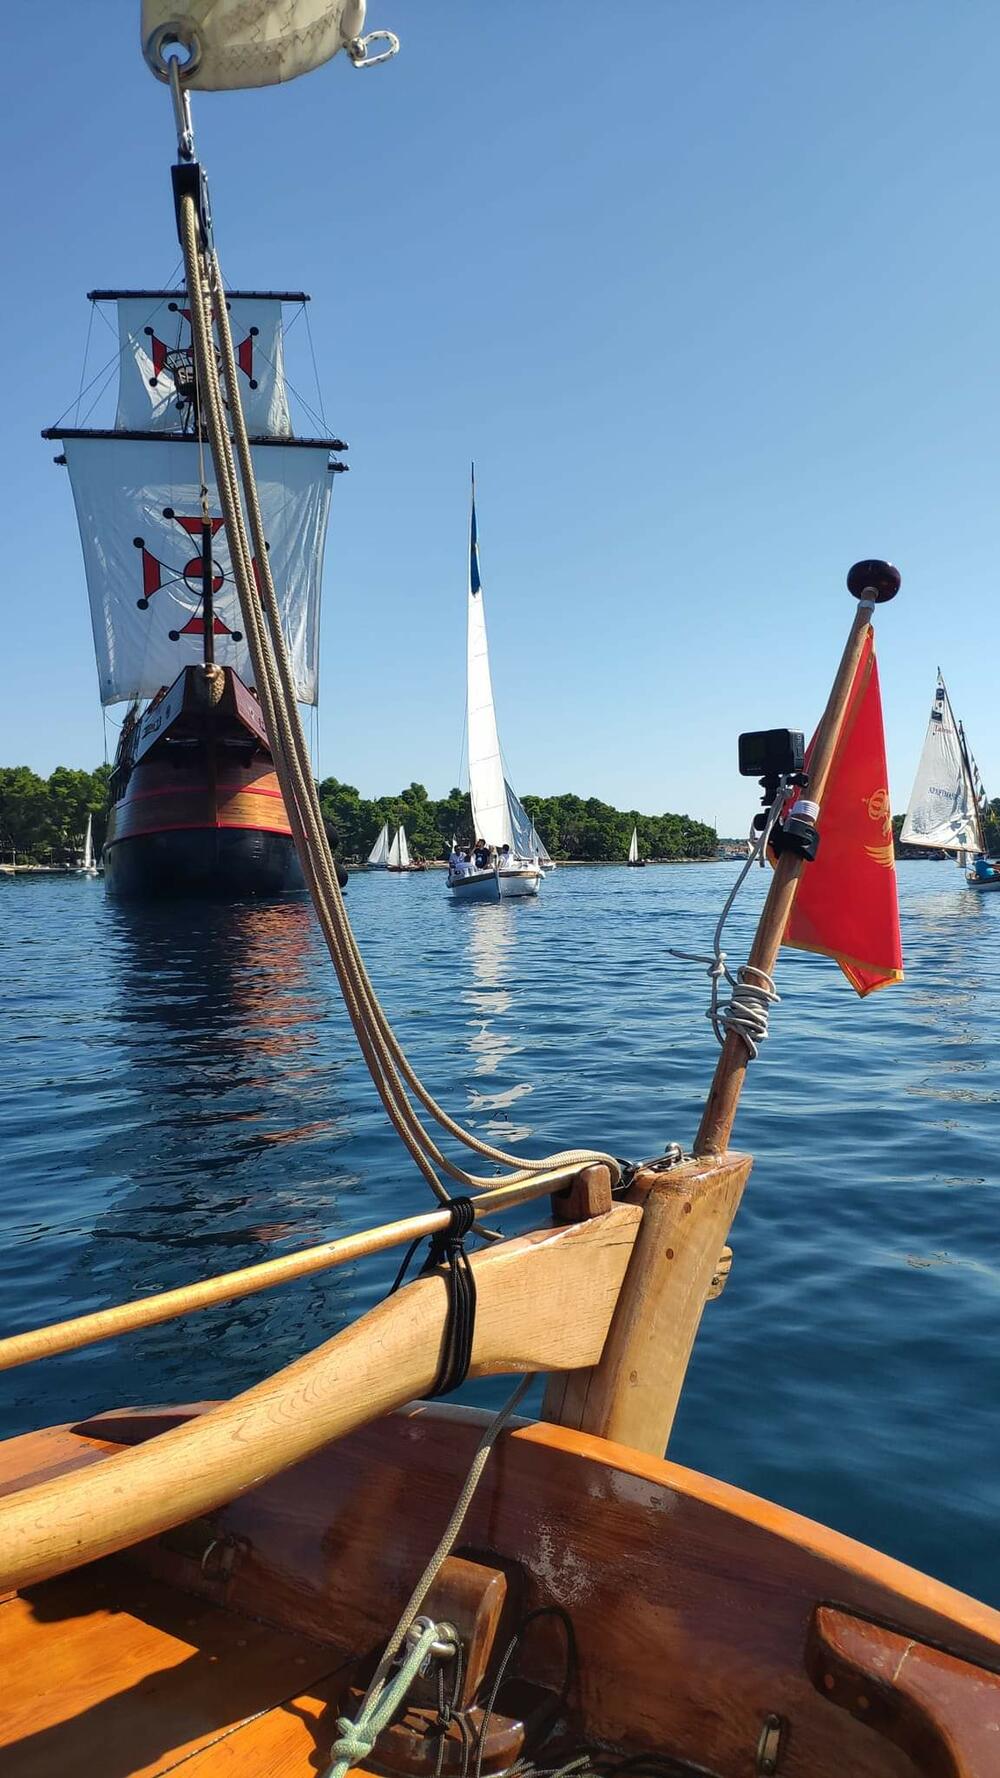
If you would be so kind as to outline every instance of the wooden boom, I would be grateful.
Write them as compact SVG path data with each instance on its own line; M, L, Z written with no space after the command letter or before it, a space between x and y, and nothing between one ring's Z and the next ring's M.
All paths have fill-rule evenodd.
M450 1219L448 1210L437 1210L381 1225L195 1283L0 1339L0 1371L78 1349L228 1302L233 1301L291 1281L377 1254L446 1229ZM491 1217L510 1207L561 1189L581 1176L578 1169L560 1168L541 1172L530 1180L491 1189L475 1201L476 1221Z
M201 1417L88 1469L27 1489L0 1502L0 1592L32 1584L148 1538L217 1508L323 1448L327 1443L430 1390L437 1375L447 1302L445 1279L436 1274L407 1286L312 1353ZM473 1256L478 1308L470 1376L572 1369L595 1364L601 1355L642 1214L638 1205L622 1204L591 1220L525 1235Z

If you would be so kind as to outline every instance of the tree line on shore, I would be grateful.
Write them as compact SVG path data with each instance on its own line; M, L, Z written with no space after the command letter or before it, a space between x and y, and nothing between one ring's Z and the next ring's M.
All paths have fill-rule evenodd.
M37 862L70 860L81 847L88 816L92 819L95 848L104 843L109 767L104 764L92 772L60 766L45 780L26 766L0 767L0 858ZM527 796L522 800L551 856L569 860L626 859L633 826L637 827L640 855L652 859L693 859L714 857L717 840L715 828L680 814L644 815L635 810L620 811L600 800L568 794L550 797ZM329 776L318 784L322 812L341 858L359 862L368 855L383 824L404 825L412 855L429 860L446 857L453 836L465 844L474 841L469 796L455 787L445 798L432 799L422 784L412 783L398 794L367 800L354 787Z
M626 859L633 826L637 827L640 855L658 859L710 858L716 853L716 829L680 813L645 816L635 810L621 811L596 798L583 798L569 793L551 797L523 796L523 804L551 856L569 860ZM474 841L469 795L454 787L445 798L431 799L423 785L414 782L401 792L370 801L361 797L355 787L327 777L318 784L322 814L338 834L340 855L349 861L366 859L383 824L404 825L411 853L426 860L445 857L455 836L460 844Z

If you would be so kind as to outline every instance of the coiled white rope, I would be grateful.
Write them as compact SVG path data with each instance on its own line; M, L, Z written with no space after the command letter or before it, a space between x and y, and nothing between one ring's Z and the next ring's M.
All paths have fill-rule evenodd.
M747 964L740 966L733 975L728 967L722 937L726 922L743 884L756 862L763 862L773 829L779 819L791 787L783 778L768 810L764 825L757 835L749 854L726 900L715 928L711 957L669 947L669 954L679 959L704 965L711 980L711 999L706 1013L721 1047L730 1031L736 1033L747 1047L750 1061L757 1058L760 1046L769 1035L769 1007L781 1003L772 978L766 971ZM720 1005L720 989L724 981L731 989L730 1000Z

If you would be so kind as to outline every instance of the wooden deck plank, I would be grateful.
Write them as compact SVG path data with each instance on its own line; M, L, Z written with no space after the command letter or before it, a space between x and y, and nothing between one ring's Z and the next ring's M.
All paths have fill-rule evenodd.
M293 1701L330 1676L339 1658L332 1649L231 1614L141 1575L130 1576L105 1565L37 1587L0 1605L0 1669L5 1675L0 1716L0 1770L10 1778L158 1778L260 1714L279 1708L266 1736L271 1764L260 1769L279 1771L275 1750L305 1748L308 1719Z

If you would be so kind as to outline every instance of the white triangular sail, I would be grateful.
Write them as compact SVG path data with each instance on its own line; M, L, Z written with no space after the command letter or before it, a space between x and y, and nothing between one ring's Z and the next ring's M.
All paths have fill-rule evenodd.
M977 798L968 770L965 752L943 680L939 676L934 702L916 776L900 835L900 842L962 853L982 851L983 839Z
M410 865L410 856L404 827L400 825L394 837L388 853L388 867L394 869L408 869Z
M369 867L376 868L384 868L389 862L389 829L387 821L382 827L367 860Z
M83 851L83 869L88 872L94 869L94 854L92 834L92 815L88 812Z
M189 303L183 292L117 298L120 368L116 430L192 431L193 352ZM291 426L285 377L281 301L275 298L235 296L227 300L242 407L249 436L290 437Z
M203 659L201 532L201 458L197 442L176 437L153 440L65 437L64 447L79 523L90 604L102 704L152 696L186 665ZM297 698L306 705L317 702L320 589L331 485L328 450L288 444L256 446L253 453L270 566L275 581ZM209 510L214 534L212 540L215 658L220 665L233 667L249 685L253 680L217 492L209 474Z
M467 716L468 762L474 839L498 848L507 845L515 849L497 727L489 660L484 603L479 570L474 482L471 517L467 620Z
M639 853L637 831L635 825L633 828L628 851L628 862L634 864L638 862Z
M530 817L506 779L505 786L511 849L516 858L537 860L542 863L551 865L551 859Z

